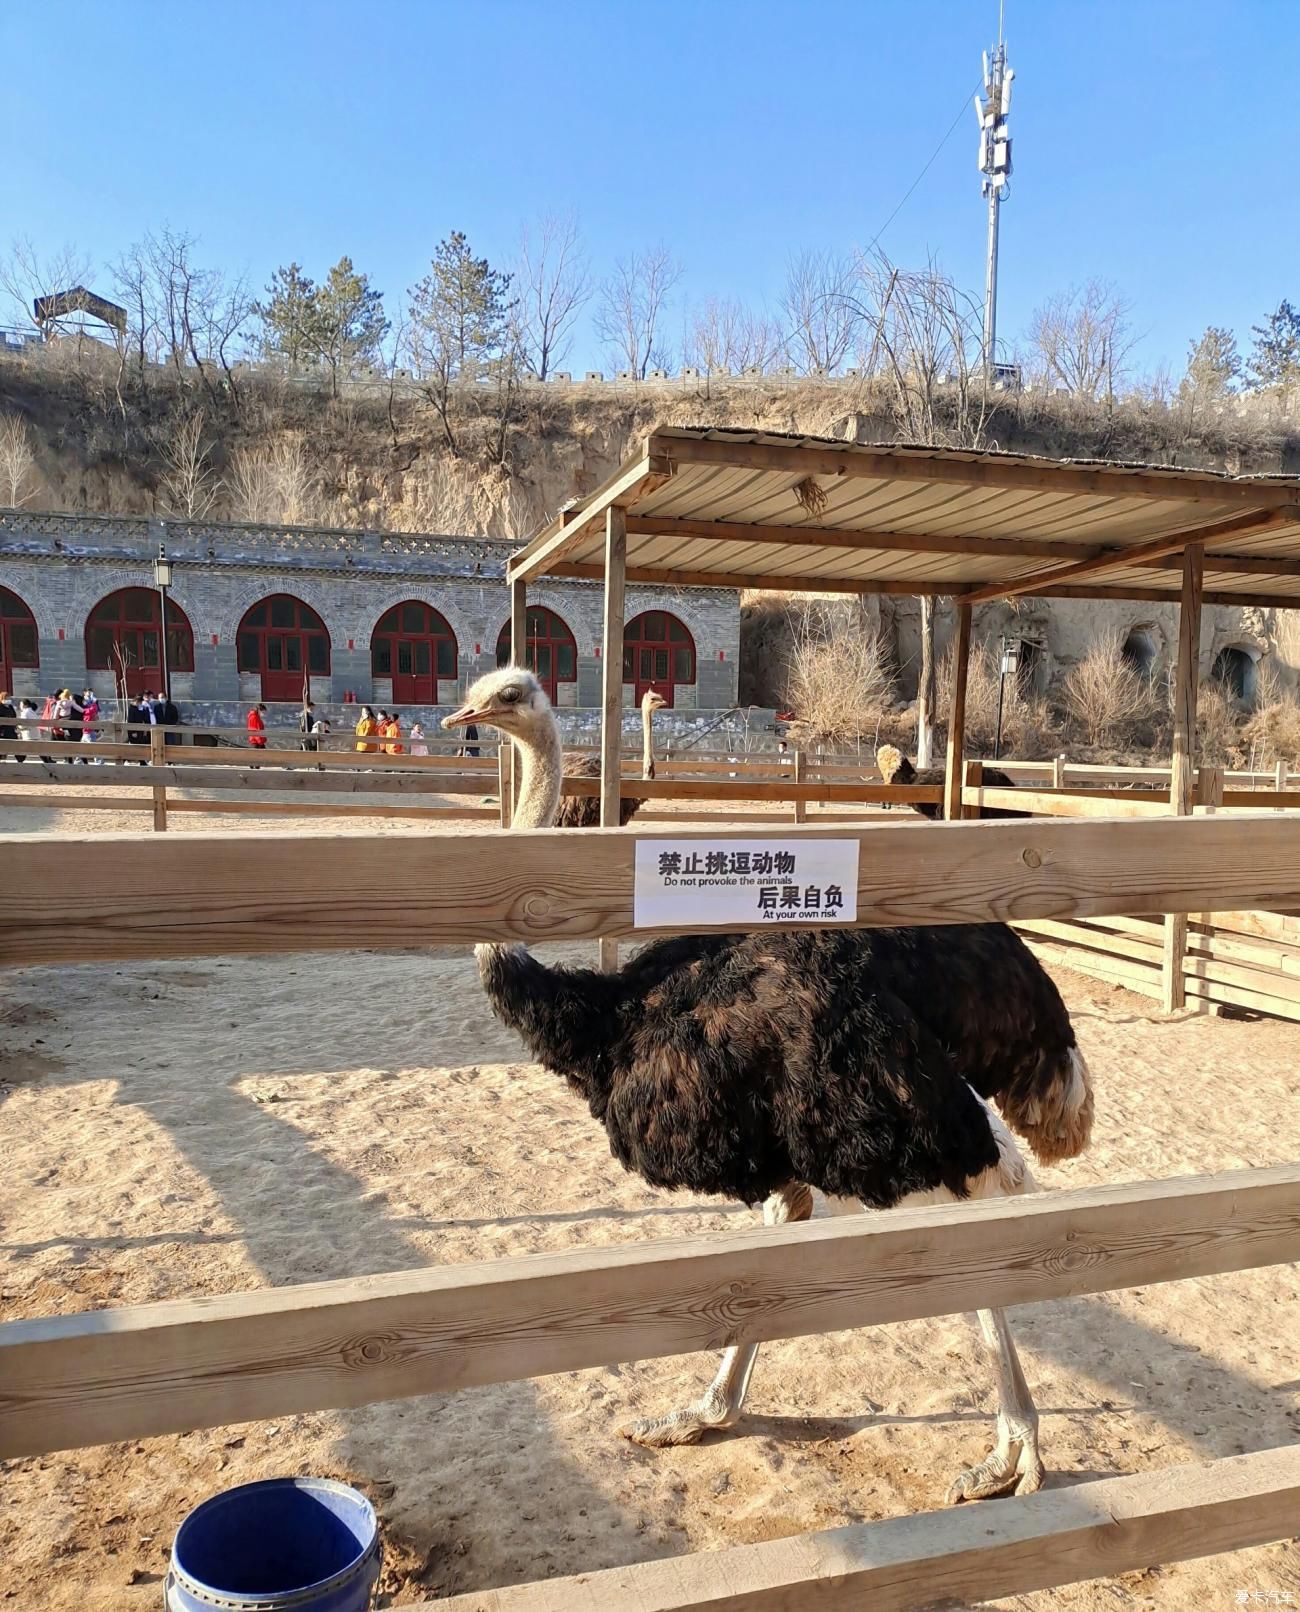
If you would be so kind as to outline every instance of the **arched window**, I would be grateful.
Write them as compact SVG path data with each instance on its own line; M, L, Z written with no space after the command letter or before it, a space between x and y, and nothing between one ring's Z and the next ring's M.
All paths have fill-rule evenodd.
M375 678L392 678L391 700L400 704L436 704L438 679L451 680L458 676L458 646L454 632L441 614L423 601L406 601L389 609L379 620L371 636L372 674Z
M15 669L37 669L39 664L37 627L32 612L17 594L6 588L0 586L0 690L11 691L14 680L12 674Z
M558 614L546 607L534 606L528 608L526 614L526 665L535 673L553 705L558 703L558 684L577 682L577 647L572 631ZM508 620L502 628L497 641L496 660L498 666L506 665L510 660L511 644L510 624Z
M147 691L160 692L164 681L160 639L161 609L158 591L145 587L129 587L110 594L96 605L88 617L85 632L86 664L89 671L110 673L117 691L135 697ZM167 601L167 673L194 671L194 634L184 611L169 597Z
M260 674L262 701L300 702L311 694L311 679L328 677L331 669L331 646L328 631L317 613L297 598L279 593L257 603L244 615L237 632L237 661L239 672Z
M693 684L696 679L696 654L693 638L683 623L666 611L652 610L637 615L625 626L623 681L634 685L634 698L638 705L647 690L652 689L663 697L671 708L675 703L675 689L678 684Z

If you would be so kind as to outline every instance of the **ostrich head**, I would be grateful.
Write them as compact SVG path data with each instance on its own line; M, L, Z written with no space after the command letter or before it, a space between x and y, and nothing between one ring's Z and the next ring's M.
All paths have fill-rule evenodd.
M643 696L641 704L643 712L650 714L666 707L668 703L666 698L653 689L648 689Z
M441 726L447 729L478 723L494 727L525 744L540 737L553 723L549 701L539 682L532 672L515 665L510 665L484 675L469 689L463 706L444 719Z

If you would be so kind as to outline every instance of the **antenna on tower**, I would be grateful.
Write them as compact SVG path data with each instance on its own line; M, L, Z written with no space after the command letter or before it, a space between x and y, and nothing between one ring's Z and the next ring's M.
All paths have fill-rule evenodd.
M1014 72L1007 65L1004 38L1004 0L999 0L998 42L991 52L983 53L983 100L977 92L974 101L980 132L978 168L982 175L981 193L988 201L988 232L982 357L986 378L992 381L997 369L996 336L996 315L1000 205L1006 196L1012 169L1012 146L1009 130L1009 113Z

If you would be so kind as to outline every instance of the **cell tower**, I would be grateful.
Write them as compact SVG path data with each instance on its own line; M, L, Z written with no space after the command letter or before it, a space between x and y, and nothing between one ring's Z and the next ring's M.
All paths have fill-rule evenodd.
M1008 124L1013 71L1007 66L1000 11L998 43L991 52L983 53L983 77L984 99L977 92L974 102L980 129L979 168L982 175L981 192L988 202L988 231L983 340L983 362L986 375L992 377L996 372L996 317L1000 205L1005 197L1012 170L1012 146Z

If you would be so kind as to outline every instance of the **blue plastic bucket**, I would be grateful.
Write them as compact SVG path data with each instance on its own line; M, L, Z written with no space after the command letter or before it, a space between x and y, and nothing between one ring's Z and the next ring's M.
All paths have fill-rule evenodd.
M165 1589L166 1612L367 1612L382 1563L377 1517L368 1499L346 1484L324 1479L284 1478L242 1485L208 1499L188 1515L176 1534Z

